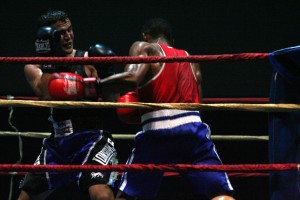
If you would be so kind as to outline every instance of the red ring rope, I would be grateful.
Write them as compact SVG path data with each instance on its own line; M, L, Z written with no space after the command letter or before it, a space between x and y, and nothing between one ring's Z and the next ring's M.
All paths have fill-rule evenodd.
M263 176L264 177L269 175L270 174L266 172L248 173L232 172L229 172L228 175L230 177L261 177ZM1 172L0 170L0 176L3 175L3 176L8 175L15 175L22 176L26 175L26 172ZM176 172L165 172L164 175L166 177L176 176L180 176L180 174ZM121 176L121 172L119 175Z
M157 62L172 62L176 61L178 62L187 61L191 62L208 61L224 61L243 60L264 59L268 57L268 53L242 53L240 54L231 54L209 55L203 55L171 57L152 56L146 57L140 57L136 56L130 57L126 56L104 57L0 57L0 63L21 63L25 64L27 63L38 64L53 63L76 64L82 64L117 63L126 63ZM232 102L251 103L268 103L269 99L267 98L204 98L203 101L205 103ZM12 99L35 100L39 100L35 97L15 97ZM7 97L0 97L0 98L7 99Z
M130 57L126 56L104 57L0 57L0 63L18 63L29 64L27 63L36 64L46 64L51 63L55 64L59 63L64 64L97 64L116 63L114 64L121 63L125 64L128 63L142 63L165 62L191 62L226 61L250 60L261 59L265 59L268 57L268 53L242 53L240 54L229 54L211 55L177 56L178 57L173 56L169 57L155 56L142 57L134 56Z
M250 164L228 165L203 165L181 164L168 165L156 164L134 164L126 165L128 164L108 165L40 165L18 164L0 164L0 171L11 172L19 172L44 171L68 172L77 171L95 171L99 170L104 171L117 171L121 172L128 171L141 171L145 172L150 171L178 172L203 171L234 171L238 172L269 171L295 170L299 168L298 164L292 163L290 164Z

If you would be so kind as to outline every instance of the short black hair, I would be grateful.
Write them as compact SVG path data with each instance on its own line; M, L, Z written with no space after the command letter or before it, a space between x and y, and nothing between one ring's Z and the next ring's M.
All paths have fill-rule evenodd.
M58 21L64 21L68 19L69 19L68 14L65 12L61 10L51 10L39 16L37 20L38 24L38 27L45 26L50 26Z
M171 44L173 40L173 31L169 22L164 19L160 18L150 18L152 19L148 19L142 27L141 32L142 33L151 35L152 37L156 39L160 37L165 37L163 38L167 39Z

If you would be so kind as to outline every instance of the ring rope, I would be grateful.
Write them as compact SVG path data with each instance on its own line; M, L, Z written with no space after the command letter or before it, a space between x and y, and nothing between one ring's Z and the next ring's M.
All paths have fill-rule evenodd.
M262 141L268 141L268 136L261 136L241 135L212 135L211 138L213 140L225 140L234 141L232 140L239 141L246 141L244 140L250 141L248 140L257 141L255 140ZM0 131L0 136L21 136L37 138L45 138L49 137L51 133L47 132L25 132L19 133L7 131ZM134 139L135 135L133 134L112 134L113 138L122 140L123 139L127 140L128 139Z
M210 104L188 103L149 103L139 102L127 103L105 102L96 102L74 101L44 101L22 100L5 100L1 99L0 102L0 107L8 106L23 107L42 107L65 108L97 108L104 107L108 108L125 107L129 108L150 109L156 108L163 109L173 109L196 110L200 110L204 111L209 110L218 110L241 111L266 112L281 112L300 111L300 104L251 104L229 103L218 103Z
M230 177L259 177L264 176L264 177L269 175L269 173L267 172L258 172L250 173L234 172L229 172L228 175ZM13 176L17 175L22 176L26 175L26 172L1 172L0 170L0 176L5 175L13 175ZM179 176L181 175L176 172L166 172L165 171L164 176L169 176L167 177L174 176Z
M203 103L269 103L269 98L263 97L246 97L236 98L230 97L232 98L204 98L202 99ZM0 96L0 99L21 100L39 100L39 98L34 96L16 96L9 95L5 96Z
M120 172L137 171L149 172L150 171L179 172L202 171L224 171L247 172L251 172L258 171L262 172L267 171L300 170L300 165L295 163L289 163L287 164L251 164L211 165L205 165L183 164L172 164L168 165L158 164L132 164L102 165L42 165L20 164L0 164L0 171L5 172L43 172L52 171L59 172L90 171L116 171Z
M201 55L179 56L172 56L168 57L160 56L150 56L146 57L132 56L128 57L128 56L101 57L0 57L0 63L4 64L10 63L19 64L17 63L28 64L28 63L35 64L105 64L112 63L116 64L141 63L167 62L195 62L224 61L228 61L251 60L255 60L264 59L268 58L269 54L267 53L241 53L239 54L230 54L208 55Z

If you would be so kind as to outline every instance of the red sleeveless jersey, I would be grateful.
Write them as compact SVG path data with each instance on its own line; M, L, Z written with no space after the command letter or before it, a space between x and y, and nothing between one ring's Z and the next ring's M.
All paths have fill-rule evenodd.
M191 64L187 62L178 62L176 63L164 63L163 66L158 74L145 84L139 87L137 93L139 102L165 103L200 103L198 87L194 73L193 73ZM187 56L188 54L186 51L173 48L160 43L160 46L165 56Z

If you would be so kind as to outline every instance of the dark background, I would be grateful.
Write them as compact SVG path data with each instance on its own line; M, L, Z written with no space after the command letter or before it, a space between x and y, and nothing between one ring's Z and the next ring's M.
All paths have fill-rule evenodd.
M257 52L264 53L291 46L297 45L300 35L299 23L300 11L300 0L294 0L277 1L271 0L251 0L246 1L232 0L223 1L217 0L169 1L160 0L146 1L126 1L106 0L74 1L52 0L30 1L11 1L1 1L0 12L0 57L29 56L34 56L34 38L37 16L49 9L62 9L68 13L72 21L75 34L75 47L79 49L88 49L89 45L96 43L103 43L112 48L119 56L126 56L130 45L139 38L139 30L144 21L150 17L161 17L167 19L173 25L175 36L175 47L186 49L190 54L197 55L237 53ZM221 62L202 63L204 98L213 97L268 97L271 77L272 68L268 60ZM268 135L267 113L234 111L212 111L203 113L203 121L209 124L214 135ZM261 163L268 163L267 141L215 141L217 148L222 159L225 164ZM29 96L34 96L23 75L23 66L18 64L0 64L0 95ZM46 121L48 114L48 109L38 108L14 108L12 121L19 131L46 131ZM268 177L232 177L232 183L236 191L236 199L268 199ZM18 137L7 136L0 138L0 163L15 163L19 157ZM121 133L134 134L140 127L122 124L116 117L112 109L104 109L105 119L106 128L113 133ZM179 178L173 177L164 183L160 195L160 199L170 199L171 192L176 191L176 196L172 199L187 199L184 187L179 187L181 182ZM23 158L22 163L33 163L41 147L41 139L33 138L23 138ZM124 163L131 149L132 141L128 140L117 140L116 144L119 152L120 162ZM10 180L10 176L2 175L0 179L0 199L8 199ZM8 108L0 107L0 131L14 131L8 124ZM16 187L21 177L17 176L14 179L13 200L18 192Z

